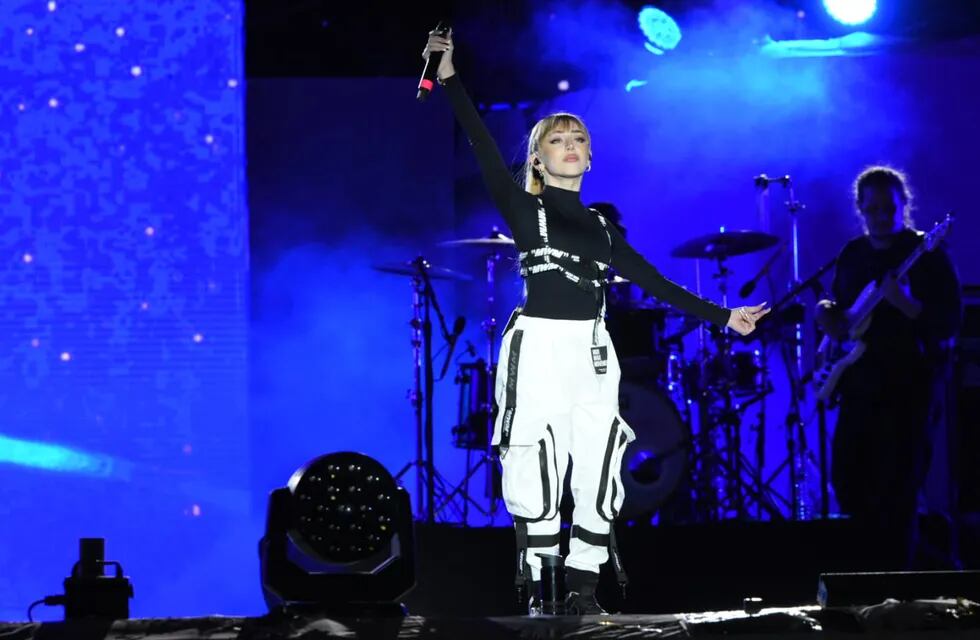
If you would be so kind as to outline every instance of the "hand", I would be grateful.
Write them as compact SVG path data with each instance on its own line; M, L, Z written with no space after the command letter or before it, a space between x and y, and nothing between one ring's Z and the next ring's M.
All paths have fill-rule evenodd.
M823 331L832 338L836 340L841 340L846 336L849 330L847 318L845 313L841 311L833 301L824 299L818 302L815 312L815 317L816 321Z
M771 311L771 308L766 308L766 302L755 306L745 306L732 309L727 325L730 328L744 336L750 334L755 328L756 322Z
M423 59L428 60L430 52L437 51L443 52L437 71L437 76L440 80L444 80L455 74L455 71L452 60L453 47L452 34L452 28L445 37L438 35L435 30L429 32L429 38L422 54Z
M907 276L897 280L894 273L888 273L883 278L880 285L881 292L884 298L908 317L913 319L918 316L922 309L921 303L912 296Z

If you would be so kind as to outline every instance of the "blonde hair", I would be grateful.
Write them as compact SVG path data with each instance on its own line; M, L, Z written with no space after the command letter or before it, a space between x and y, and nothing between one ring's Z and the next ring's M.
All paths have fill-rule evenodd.
M576 127L582 129L591 145L591 137L583 121L579 116L565 112L560 112L544 117L536 123L528 136L527 151L523 172L524 176L524 187L526 191L534 195L540 194L544 189L545 185L543 172L534 165L532 159L533 154L537 152L544 138L556 130L568 130Z

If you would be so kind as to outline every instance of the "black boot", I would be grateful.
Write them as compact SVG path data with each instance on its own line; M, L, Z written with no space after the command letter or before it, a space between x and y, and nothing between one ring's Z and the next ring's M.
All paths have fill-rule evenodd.
M596 599L595 593L599 577L598 573L567 567L566 572L566 584L568 594L566 600L566 610L568 615L607 615L606 611L602 609Z

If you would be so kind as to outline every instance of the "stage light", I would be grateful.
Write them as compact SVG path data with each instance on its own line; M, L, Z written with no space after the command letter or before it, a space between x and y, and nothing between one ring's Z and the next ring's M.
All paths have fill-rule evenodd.
M380 463L360 453L342 452L319 456L295 472L285 488L276 489L270 495L265 536L260 541L260 562L263 593L269 609L298 608L340 613L374 613L400 615L404 613L398 600L415 585L413 523L409 495Z
M662 54L666 51L676 48L682 37L679 26L673 18L663 11L651 6L645 6L639 12L637 18L641 30L648 41L645 45L646 49L658 55Z
M862 24L866 22L875 14L877 6L877 0L823 0L824 7L831 17L843 24L850 26L854 26Z

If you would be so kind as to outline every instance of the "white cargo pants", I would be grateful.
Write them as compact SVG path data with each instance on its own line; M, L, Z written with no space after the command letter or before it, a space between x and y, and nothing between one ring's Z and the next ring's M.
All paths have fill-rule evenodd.
M537 553L559 555L560 505L569 456L573 462L570 483L575 506L566 566L596 573L609 556L611 524L622 505L625 491L619 474L626 445L636 437L619 414L620 367L604 323L598 324L597 345L606 349L606 373L598 374L594 366L592 349L595 324L593 320L561 320L520 316L503 336L496 378L495 397L498 407L492 444L500 445L502 470L502 493L508 511L514 518L518 541L518 583L527 577L539 581L541 562ZM623 570L616 556L616 572Z

